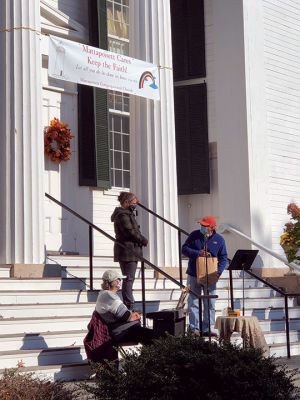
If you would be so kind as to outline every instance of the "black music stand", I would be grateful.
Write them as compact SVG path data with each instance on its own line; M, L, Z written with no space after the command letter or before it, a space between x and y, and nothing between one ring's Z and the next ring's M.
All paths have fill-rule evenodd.
M258 250L237 250L228 268L229 272L230 280L230 285L231 305L231 309L234 310L233 291L232 270L241 270L243 274L243 289L242 302L243 300L242 307L242 314L244 317L245 310L244 303L245 299L244 290L244 272L250 270L250 269L258 253Z

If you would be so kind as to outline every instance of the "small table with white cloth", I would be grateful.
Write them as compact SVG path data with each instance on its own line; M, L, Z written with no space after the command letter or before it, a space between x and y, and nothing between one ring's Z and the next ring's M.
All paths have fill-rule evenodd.
M253 316L220 316L216 318L215 328L219 330L220 340L229 340L233 332L239 332L244 341L244 344L254 347L263 349L265 355L269 355L269 346L268 346L263 333L259 324L257 317Z

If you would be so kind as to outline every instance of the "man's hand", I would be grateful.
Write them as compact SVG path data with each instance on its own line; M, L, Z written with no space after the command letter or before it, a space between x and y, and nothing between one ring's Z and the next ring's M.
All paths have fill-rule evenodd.
M207 253L204 249L200 250L199 255L199 256L203 257L208 256L206 257L211 257L211 253L207 251Z
M130 321L140 320L141 318L140 314L137 312L133 311L132 313L131 311Z

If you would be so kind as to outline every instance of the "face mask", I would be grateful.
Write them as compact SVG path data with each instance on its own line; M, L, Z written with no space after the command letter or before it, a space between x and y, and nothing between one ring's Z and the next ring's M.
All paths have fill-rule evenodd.
M208 228L207 227L201 226L199 229L201 233L205 236L206 235L208 235Z
M120 290L122 285L122 283L120 279L117 280L117 285L116 286L118 290Z
M132 212L136 209L136 205L129 205L128 209Z

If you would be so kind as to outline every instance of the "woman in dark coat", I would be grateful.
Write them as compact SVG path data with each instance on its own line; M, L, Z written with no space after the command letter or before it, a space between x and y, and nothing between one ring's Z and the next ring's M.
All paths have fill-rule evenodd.
M142 247L147 246L148 241L141 233L134 214L134 211L138 202L137 196L130 192L121 192L118 198L121 207L116 207L111 217L111 221L114 222L114 228L117 242L122 243L125 247L125 248L115 243L114 248L114 261L119 261L122 274L127 277L123 280L122 291L123 301L129 310L132 310L134 306L134 299L132 291L137 265L139 258L138 256L142 256Z

